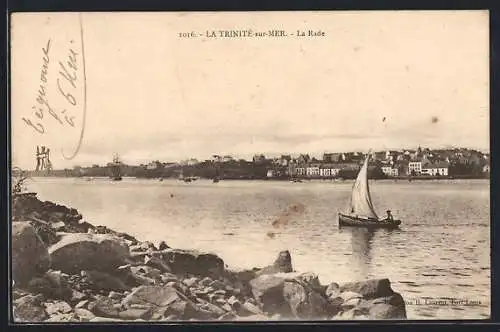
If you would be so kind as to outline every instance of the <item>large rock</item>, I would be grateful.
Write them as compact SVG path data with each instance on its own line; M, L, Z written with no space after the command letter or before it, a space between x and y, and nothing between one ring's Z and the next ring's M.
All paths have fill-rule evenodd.
M180 274L187 273L197 275L209 276L216 277L221 276L224 272L224 262L221 258L214 254L201 252L194 250L167 249L160 252L165 263L171 268L171 272L175 274Z
M252 296L252 290L249 282L257 277L256 273L258 269L253 270L245 270L235 271L227 270L225 274L225 284L229 286L227 288L233 291L237 289L241 292L244 297Z
M335 312L327 300L320 291L322 289L317 276L310 274L304 274L291 279L287 279L285 282L283 291L285 300L287 301L290 306L291 312L294 318L305 319L320 319L330 317Z
M320 283L317 275L310 273L296 273L263 274L250 281L254 297L262 307L263 311L271 315L278 315L285 318L308 319L318 319L330 317L339 310L330 304L324 293L325 288Z
M172 303L180 298L178 291L174 288L169 286L141 286L137 288L123 299L122 303L124 306L141 305L153 305L159 307L165 307Z
M386 297L378 298L364 301L357 307L361 309L366 309L368 317L375 320L390 319L406 319L406 309L404 300L399 293L394 293L393 295Z
M42 303L43 299L42 295L27 295L14 301L13 306L13 315L14 321L19 322L39 322L43 321L48 318L48 316Z
M390 285L390 281L387 279L372 279L370 280L362 281L345 283L340 286L340 292L344 292L348 291L361 294L365 299L371 299L390 296L394 293Z
M250 281L250 284L254 297L262 307L263 311L270 314L278 313L285 316L291 316L290 307L284 296L284 291L285 277L267 274L264 274Z
M109 235L90 234L80 233L73 233L71 234L65 234L60 241L49 248L49 253L52 260L52 268L71 274L78 273L82 270L113 271L118 267L126 263L129 256L129 252L128 247L123 244L120 239Z
M273 264L275 267L279 269L279 272L286 273L292 272L293 270L290 252L287 250L285 250L280 252L277 258Z
M256 272L258 276L259 275L269 274L282 273L288 273L293 272L293 270L290 252L287 250L285 250L280 252L276 260L275 260L273 264L263 268Z
M27 222L12 222L12 276L16 283L17 284L22 284L27 282L37 275L41 275L49 269L51 263L49 253L45 245L32 226Z
M330 301L339 300L338 304L341 310L333 319L351 320L368 319L374 320L395 319L406 319L406 309L404 301L402 297L399 293L395 293L390 287L389 280L385 279L379 280L369 280L365 282L356 282L345 284L340 287L341 293L338 294L335 287L331 287L333 291L330 297Z

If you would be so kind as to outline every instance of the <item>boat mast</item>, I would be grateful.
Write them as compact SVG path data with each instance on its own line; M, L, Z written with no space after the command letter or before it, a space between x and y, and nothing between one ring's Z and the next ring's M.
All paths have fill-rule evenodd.
M112 169L112 176L115 178L117 178L121 176L120 168L121 162L118 154L114 154L113 158Z

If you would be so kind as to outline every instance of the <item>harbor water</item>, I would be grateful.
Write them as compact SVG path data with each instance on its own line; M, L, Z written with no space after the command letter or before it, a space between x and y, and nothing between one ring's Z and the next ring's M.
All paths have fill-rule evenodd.
M282 181L219 181L200 180L189 183L167 179L163 181L126 178L117 182L107 179L47 178L33 178L28 184L28 190L37 192L39 198L76 208L87 221L95 225L103 225L154 243L164 240L171 247L202 250L217 253L230 268L248 268L265 266L272 262L280 250L290 250L295 271L310 271L318 274L322 283L351 281L372 278L389 278L395 291L401 293L405 300L409 319L475 319L488 318L490 314L490 223L489 180L393 181L369 181L375 209L381 217L389 208L395 218L403 220L400 230L369 230L338 227L337 213L345 210L351 193L352 181L307 181L299 184ZM285 222L272 224L281 217ZM290 211L293 206L302 208Z

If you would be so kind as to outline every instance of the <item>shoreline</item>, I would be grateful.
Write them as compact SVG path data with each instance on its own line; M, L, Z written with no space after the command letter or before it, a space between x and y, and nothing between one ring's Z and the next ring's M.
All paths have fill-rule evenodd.
M171 322L191 320L205 321L218 320L230 321L247 320L253 321L272 320L327 320L406 319L405 302L400 294L392 290L389 279L375 279L322 285L314 272L294 272L290 252L284 248L272 264L261 268L256 267L243 270L232 270L216 253L170 248L164 240L157 246L147 241L140 242L130 235L86 222L78 210L50 202L39 201L35 192L13 196L12 249L12 261L14 316L16 321L78 322L127 321L156 321Z
M397 178L369 178L369 181L384 182L413 182L417 183L421 182L440 181L452 181L469 180L486 181L490 182L491 178L475 177L417 177L399 177ZM219 182L247 181L264 182L296 182L289 179L269 178L256 179L244 178L228 178L219 180ZM353 179L325 178L301 178L296 183L322 182L333 183L353 182L355 180ZM29 178L37 179L50 178L54 179L58 178L65 179L79 179L87 181L90 179L109 180L109 177L103 176L66 177L60 176L52 176L50 175L42 176L36 175ZM157 178L122 176L123 179L145 180L154 181L162 181L164 180L168 181L185 182L176 178ZM191 183L195 183L200 180L204 182L213 181L211 178L201 178L200 179L191 181Z

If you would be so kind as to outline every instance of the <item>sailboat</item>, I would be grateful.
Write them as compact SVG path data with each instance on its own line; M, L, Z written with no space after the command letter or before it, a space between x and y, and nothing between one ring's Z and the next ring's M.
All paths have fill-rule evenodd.
M219 170L218 166L215 166L215 175L213 179L213 183L218 183L220 180Z
M339 225L342 226L367 227L372 228L398 228L401 223L401 220L387 219L380 219L374 210L369 189L368 180L368 163L370 154L368 154L358 174L352 189L349 213L345 214L339 212Z
M122 180L121 171L121 162L118 155L115 155L113 159L113 163L111 165L111 177L112 181L120 181Z

